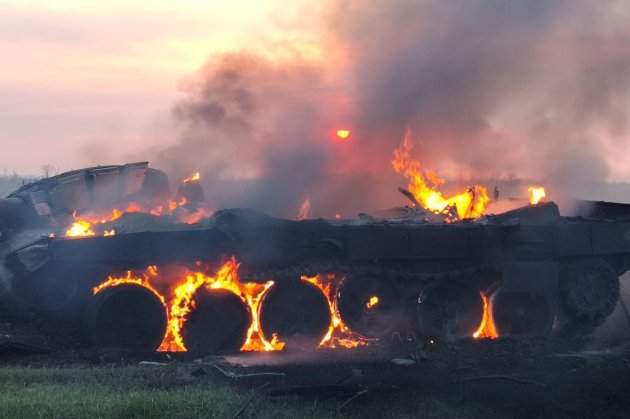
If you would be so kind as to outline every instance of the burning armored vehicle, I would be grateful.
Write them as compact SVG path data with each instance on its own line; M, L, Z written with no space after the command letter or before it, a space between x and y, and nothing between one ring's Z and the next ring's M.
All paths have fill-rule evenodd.
M546 336L589 331L611 314L619 298L619 278L630 266L630 205L582 202L581 216L563 218L554 202L530 205L497 215L443 222L415 206L348 219L307 219L299 221L275 218L247 209L226 209L211 213L205 208L198 175L185 180L172 199L166 175L143 162L119 166L94 167L62 174L23 186L0 202L0 274L3 304L17 305L94 346L144 350L219 352L365 345L370 342L428 338L450 340L468 337Z

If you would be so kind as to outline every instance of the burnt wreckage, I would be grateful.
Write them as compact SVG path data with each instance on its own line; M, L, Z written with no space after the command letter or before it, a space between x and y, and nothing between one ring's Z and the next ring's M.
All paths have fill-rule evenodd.
M428 222L408 207L349 220L310 219L299 221L275 218L246 209L221 210L193 225L177 223L175 215L126 214L118 220L114 236L58 237L49 233L62 231L71 223L74 212L139 201L160 201L169 196L168 179L163 172L148 167L147 163L99 167L70 172L28 184L0 201L0 276L3 287L2 304L22 305L40 316L82 330L81 335L93 345L155 350L167 329L168 313L159 296L139 284L121 284L95 294L92 289L109 276L147 267L193 266L234 257L240 262L240 282L276 281L260 304L259 318L263 334L287 341L300 336L315 347L331 322L328 302L320 290L300 278L320 274L342 278L334 284L334 308L349 330L364 338L389 341L392 335L419 336L448 340L472 336L484 315L484 305L490 305L498 335L545 336L588 331L600 324L613 310L619 298L619 277L630 267L630 205L582 202L580 217L561 217L557 205L551 202L523 207L506 213L450 223ZM192 312L185 332L191 350L219 351L238 350L243 341L243 323L247 323L248 308L224 293L198 295L196 314Z

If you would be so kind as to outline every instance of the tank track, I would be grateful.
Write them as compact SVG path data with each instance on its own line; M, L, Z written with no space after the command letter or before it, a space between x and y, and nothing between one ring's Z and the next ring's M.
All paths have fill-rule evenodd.
M272 279L293 278L304 275L309 276L314 276L321 273L357 274L386 275L391 278L412 282L426 283L446 279L456 280L476 274L482 270L482 266L463 266L456 269L444 269L437 265L430 269L417 270L407 266L384 266L378 262L357 262L345 263L334 260L311 260L280 268L265 270L245 272L243 277L258 282L262 282Z

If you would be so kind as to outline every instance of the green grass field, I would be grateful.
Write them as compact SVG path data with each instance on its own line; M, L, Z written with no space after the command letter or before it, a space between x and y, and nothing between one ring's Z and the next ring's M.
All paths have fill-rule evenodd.
M268 400L264 394L257 394L252 398L254 391L246 384L238 384L224 377L209 375L197 378L182 373L181 368L174 365L165 367L145 366L105 366L101 367L79 366L49 367L0 367L0 418L194 418L201 417L232 418L251 401L239 417L301 418L350 417L374 418L381 417L481 417L481 412L467 408L453 406L430 397L408 399L409 393L399 400L371 395L364 400L358 399L346 406L340 414L337 410L344 400L324 400L290 397Z

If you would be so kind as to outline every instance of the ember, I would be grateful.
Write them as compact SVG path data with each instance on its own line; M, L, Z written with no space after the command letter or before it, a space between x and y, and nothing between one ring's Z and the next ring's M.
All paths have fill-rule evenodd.
M374 307L379 302L379 298L376 296L374 296L370 298L366 305L368 309L370 309Z

